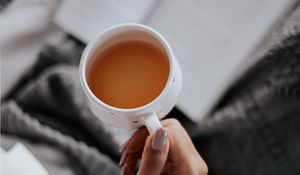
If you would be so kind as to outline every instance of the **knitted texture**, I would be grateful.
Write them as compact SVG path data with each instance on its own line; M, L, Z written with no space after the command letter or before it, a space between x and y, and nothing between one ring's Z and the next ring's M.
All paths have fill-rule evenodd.
M267 51L251 69L228 91L212 113L201 123L193 128L187 128L196 147L207 163L209 170L209 174L267 175L272 174L300 174L300 55L300 49L299 18L300 10L299 5L281 28L275 31L273 39L274 43L268 45L273 49ZM115 162L119 159L119 155L116 144L112 138L111 133L105 125L93 115L87 106L86 100L80 87L78 75L78 63L84 45L71 38L72 47L66 48L64 44L56 46L48 46L43 49L35 66L29 71L4 100L1 107L1 133L22 137L36 143L45 143L62 150L75 165L73 169L79 174L117 174L120 170Z
M251 70L228 95L213 115L201 124L193 138L195 144L207 163L211 174L296 174L300 173L300 132L300 45L300 34L291 37L285 41L284 47L273 50L255 66Z
M45 143L60 149L64 152L74 165L72 168L77 174L118 174L120 169L116 163L120 157L117 145L113 139L112 135L108 128L98 119L94 116L87 106L87 102L79 83L78 67L76 66L81 55L76 53L81 52L83 45L76 43L73 39L69 39L74 43L70 50L62 47L58 47L48 46L43 49L36 64L23 78L17 86L6 98L1 107L1 133L22 137L37 143Z
M68 157L79 166L74 166L73 169L77 174L85 174L96 175L101 174L106 175L117 174L119 173L119 169L116 164L112 162L112 160L105 155L99 153L96 149L92 147L88 147L85 143L75 140L71 137L61 134L60 132L42 124L35 119L22 112L16 104L11 102L3 106L2 110L4 117L1 118L1 129L12 135L17 135L23 137L28 138L34 141L42 141L51 145L55 146L59 148L69 155Z

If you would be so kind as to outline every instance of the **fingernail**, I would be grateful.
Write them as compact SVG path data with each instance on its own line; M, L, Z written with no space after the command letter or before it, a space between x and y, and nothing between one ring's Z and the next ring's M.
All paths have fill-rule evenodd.
M155 150L163 150L163 149L165 146L167 141L168 133L167 129L165 128L160 128L156 130L154 134L152 144L152 148Z
M128 140L120 146L119 152L121 153L124 152L124 151L126 148L128 144L130 139Z
M125 160L128 154L125 152L124 152L121 157L119 164L121 166L123 166Z
M121 175L125 175L126 173L127 167L125 166L121 168Z

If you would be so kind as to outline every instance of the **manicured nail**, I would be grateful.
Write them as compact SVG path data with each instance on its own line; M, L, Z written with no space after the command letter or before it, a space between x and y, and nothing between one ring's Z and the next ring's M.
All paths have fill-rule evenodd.
M127 167L125 166L124 165L121 169L121 175L126 175Z
M128 140L120 146L119 152L121 153L124 152L124 151L126 148L128 144L130 139Z
M164 146L165 147L167 140L168 134L168 130L165 128L160 128L156 130L154 134L152 144L152 148L155 150L163 150Z
M124 152L121 157L119 164L121 166L123 166L124 162L127 157L128 154L125 152Z

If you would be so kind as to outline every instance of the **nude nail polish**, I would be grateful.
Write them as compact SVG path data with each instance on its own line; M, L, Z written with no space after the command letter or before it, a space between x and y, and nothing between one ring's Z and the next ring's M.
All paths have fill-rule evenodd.
M127 167L125 166L121 168L121 175L126 175L126 173Z
M152 148L155 150L159 150L157 151L163 150L163 149L165 146L167 141L168 133L168 132L166 128L160 128L156 130L154 134L152 144Z
M128 154L125 152L124 152L121 157L119 164L119 166L123 166L125 160Z

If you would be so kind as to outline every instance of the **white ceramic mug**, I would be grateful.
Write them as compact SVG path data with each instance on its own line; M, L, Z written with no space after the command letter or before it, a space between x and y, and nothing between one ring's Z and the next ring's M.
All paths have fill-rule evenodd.
M175 105L182 87L182 73L180 67L170 46L164 38L158 32L151 28L144 25L131 23L127 23L111 27L98 35L91 41L89 42L82 55L79 69L80 75L80 81L83 89L88 99L89 107L95 115L103 121L109 124L120 128L131 129L135 129L145 125L151 134L158 128L161 127L159 120L167 115ZM128 41L139 41L151 44L158 48L168 56L168 58L170 69L169 76L166 84L160 95L155 98L152 102L140 107L129 109L116 108L103 102L95 96L89 87L86 78L90 63L95 59L94 55L102 52L108 48L119 43Z

